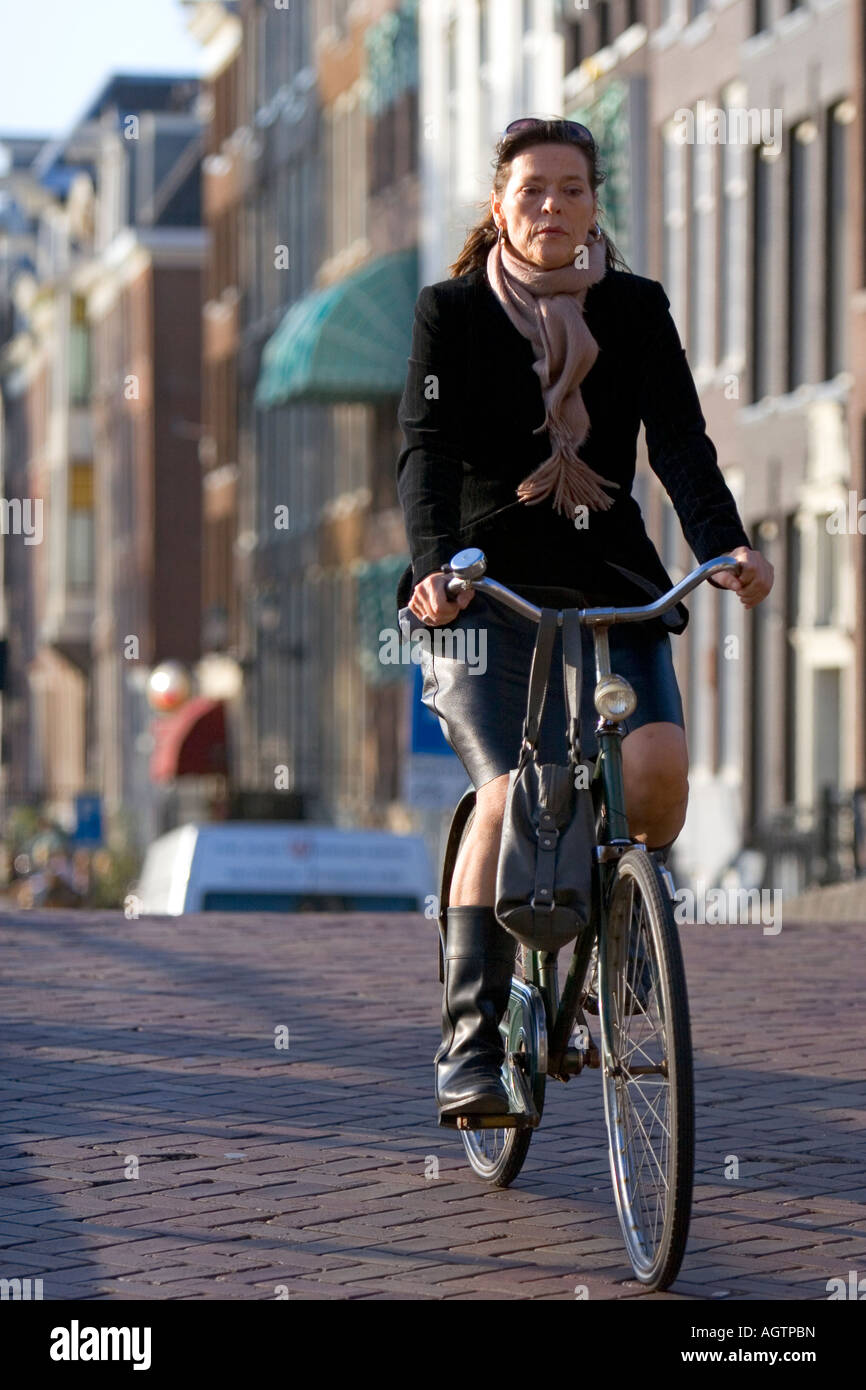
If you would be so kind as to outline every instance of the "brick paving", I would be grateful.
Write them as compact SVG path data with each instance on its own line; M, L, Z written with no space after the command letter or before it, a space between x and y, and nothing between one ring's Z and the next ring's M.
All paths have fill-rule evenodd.
M667 1293L643 1293L625 1258L610 1185L599 1071L548 1086L548 1101L522 1172L509 1190L489 1190L469 1169L458 1134L437 1127L431 1085L440 1003L434 923L415 916L205 917L126 920L120 913L0 912L3 1025L0 1278L42 1278L45 1299L574 1299L583 1286L591 1299L824 1300L829 1278L866 1277L866 1183L862 925L787 923L776 937L755 926L682 927L689 980L697 1083L697 1172L690 1240L680 1277Z

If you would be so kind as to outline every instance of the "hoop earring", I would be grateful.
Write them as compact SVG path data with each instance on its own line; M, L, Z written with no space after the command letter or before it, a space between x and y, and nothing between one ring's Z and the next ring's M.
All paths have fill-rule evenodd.
M497 245L501 245L504 237L504 230L502 224L500 224L498 234Z

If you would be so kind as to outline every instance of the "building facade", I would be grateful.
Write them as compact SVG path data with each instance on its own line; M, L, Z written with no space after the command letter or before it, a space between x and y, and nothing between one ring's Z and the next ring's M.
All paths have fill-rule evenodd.
M849 795L861 777L853 750L862 745L863 687L856 677L857 635L864 611L856 590L861 540L835 524L858 475L850 421L857 362L847 326L855 279L852 256L856 61L854 4L776 2L648 3L595 6L575 22L570 53L579 61L566 78L567 113L604 119L613 108L628 115L628 127L605 145L633 192L616 205L626 249L637 253L631 267L664 283L700 394L708 429L752 540L776 568L771 596L749 615L734 597L702 586L689 600L691 623L675 648L689 731L691 796L688 820L677 846L683 871L712 880L724 873L744 845L764 850L771 842L821 832L821 808ZM664 561L677 576L694 567L670 505L644 458L643 505ZM800 887L794 867L785 887Z
M36 265L16 280L17 328L3 350L5 483L42 506L45 538L28 555L7 553L6 603L12 622L11 705L5 711L10 739L8 799L38 802L72 828L75 796L85 790L100 794L108 827L118 827L140 850L160 827L159 798L150 780L151 718L144 689L151 667L168 658L192 664L200 651L200 315L203 250L199 180L202 131L195 78L112 76L67 137L43 142L27 171L35 215Z
M356 6L325 0L289 10L253 3L242 6L242 119L254 133L245 181L240 261L239 441L238 514L234 572L241 613L238 626L244 683L238 710L236 777L246 788L290 793L295 814L346 824L388 823L401 817L397 724L406 723L405 673L386 668L378 659L378 634L384 620L394 624L393 591L407 557L392 468L398 446L396 421L417 291L417 21L414 0Z

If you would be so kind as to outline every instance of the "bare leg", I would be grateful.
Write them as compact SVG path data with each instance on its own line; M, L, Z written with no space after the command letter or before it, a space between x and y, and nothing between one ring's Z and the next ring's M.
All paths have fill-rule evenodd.
M504 774L479 788L476 795L476 807L473 821L456 862L451 887L450 900L452 905L495 907L496 876L503 817L508 785L508 774Z
M667 722L657 722L642 726L625 737L622 746L626 806L631 836L645 842L649 848L655 848L674 840L681 830L685 820L688 801L688 751L684 731L680 726Z

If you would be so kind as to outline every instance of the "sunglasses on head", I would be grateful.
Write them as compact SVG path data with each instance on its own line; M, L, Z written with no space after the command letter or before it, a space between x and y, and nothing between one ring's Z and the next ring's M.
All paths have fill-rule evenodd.
M573 138L582 143L594 145L594 139L588 128L583 124L568 120L558 120L554 122L549 122L536 118L521 118L510 123L504 132L506 136L515 134L521 131L554 124L563 128Z

